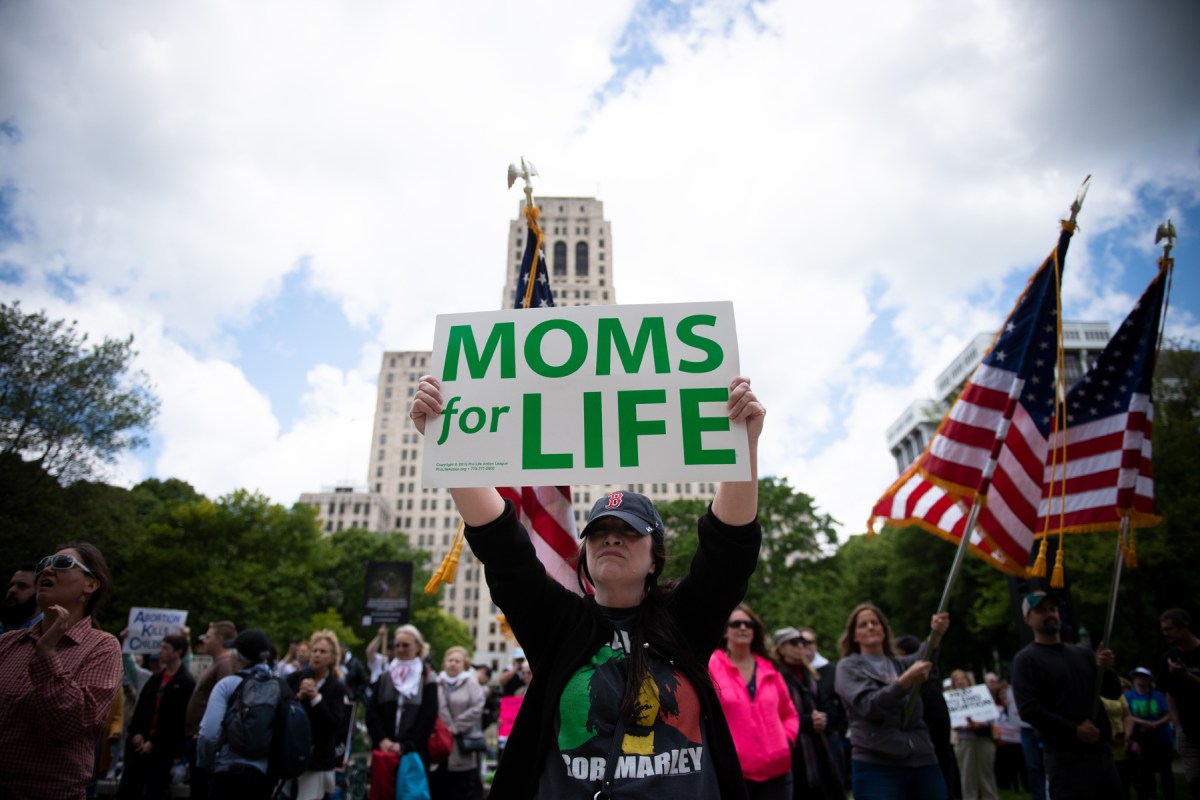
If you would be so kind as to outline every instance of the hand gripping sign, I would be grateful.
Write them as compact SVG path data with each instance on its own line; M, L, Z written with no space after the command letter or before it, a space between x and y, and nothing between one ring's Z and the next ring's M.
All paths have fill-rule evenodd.
M425 487L588 484L670 480L713 481L750 479L745 425L729 423L726 407L730 382L740 374L732 302L651 305L570 307L446 315L437 317L432 373L440 379L444 413L425 429L422 481Z

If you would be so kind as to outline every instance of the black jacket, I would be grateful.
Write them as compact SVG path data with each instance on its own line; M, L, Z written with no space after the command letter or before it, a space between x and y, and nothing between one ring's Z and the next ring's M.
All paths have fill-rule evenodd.
M344 684L330 672L319 690L320 700L314 704L309 698L299 699L299 686L304 679L314 677L311 670L306 667L288 675L287 683L303 707L309 719L312 733L313 748L309 771L323 771L340 767L344 750L344 742L341 738L344 732L344 718L351 706L346 705L346 692Z
M181 756L184 751L186 708L195 687L195 680L188 670L181 665L166 685L162 684L163 672L150 677L140 692L128 730L128 736L139 735L151 742L156 754L172 759ZM154 729L153 735L149 732L153 723ZM158 709L155 721L155 707L157 703Z
M555 720L559 699L569 679L615 634L612 625L601 613L594 599L576 596L548 576L510 502L506 501L504 514L487 526L466 528L466 539L482 564L493 599L504 612L532 667L532 677L492 784L492 796L508 798L534 797L551 748L556 748ZM669 607L684 641L691 643L694 655L703 665L720 642L729 614L744 597L749 577L756 567L762 532L757 521L742 527L726 526L709 512L698 521L699 541L689 574L676 588ZM739 760L719 702L710 683L695 686L704 716L711 719L715 741L707 743L724 798L746 797Z

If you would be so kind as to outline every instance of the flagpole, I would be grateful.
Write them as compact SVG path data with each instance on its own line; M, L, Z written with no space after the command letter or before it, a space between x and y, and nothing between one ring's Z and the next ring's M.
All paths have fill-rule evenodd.
M1123 515L1117 539L1112 581L1111 585L1106 619L1103 636L1101 643L1109 643L1114 623L1117 603L1117 598L1124 560L1124 551L1125 543L1128 539L1130 526L1130 517Z
M976 521L986 493L986 489L995 471L997 460L992 458L985 467L963 531L936 613L940 614L946 611L951 593L959 573L974 530ZM1070 208L1070 216L1067 222L1067 230L1074 230L1077 217L1090 186L1091 175L1089 174L1079 188L1075 199ZM932 628L925 642L925 659L932 661L940 644L941 636ZM904 715L905 719L909 718L914 710L921 684L916 684L910 689Z
M1130 516L1126 514L1121 517L1121 521L1118 537L1104 631L1100 644L1106 645L1110 644L1114 623L1121 575L1124 564L1125 548L1130 536ZM1169 217L1166 222L1160 225L1156 232L1156 243L1166 240L1163 246L1163 256L1159 263L1165 267L1169 265L1170 254L1175 243L1176 233ZM1100 702L1103 674L1098 668L1091 718L1096 718ZM1161 349L1161 328L1158 343L1157 349Z

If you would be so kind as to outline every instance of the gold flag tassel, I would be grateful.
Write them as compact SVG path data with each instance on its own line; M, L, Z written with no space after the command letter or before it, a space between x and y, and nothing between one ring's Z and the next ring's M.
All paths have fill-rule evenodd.
M1043 536L1039 551L1034 564L1029 573L1031 577L1045 577L1047 573L1048 538Z
M1058 589L1063 588L1065 582L1064 577L1064 567L1065 555L1064 544L1065 534L1060 532L1059 537L1059 544L1057 554L1056 561L1050 583L1051 588Z
M1064 546L1067 467L1067 433L1065 421L1066 414L1065 351L1063 343L1061 290L1055 293L1056 311L1055 318L1057 329L1056 335L1057 341L1056 351L1057 365L1056 375L1054 424L1052 432L1055 456L1052 462L1050 498L1054 498L1054 485L1053 476L1058 460L1058 449L1062 447L1061 470L1062 479L1059 483L1059 538L1057 555L1050 583L1051 588L1058 589L1063 588L1065 581L1065 551ZM1056 274L1060 268L1056 252L1055 264ZM1042 553L1046 553L1046 542L1044 538ZM1045 575L1045 564L1041 575ZM1046 517L1049 518L1049 504Z
M1124 562L1126 567L1132 569L1137 567L1137 558L1134 540L1134 531L1130 530L1123 549L1123 554Z
M543 233L538 224L540 209L531 202L527 202L525 213L529 230L533 233L535 240L532 246L533 250L532 261L523 301L523 308L530 309L535 284L538 277L539 269L546 269L540 262L543 246Z
M435 595L441 583L450 584L455 580L457 567L464 541L464 522L460 520L452 546L431 578L424 588L424 594L429 595Z

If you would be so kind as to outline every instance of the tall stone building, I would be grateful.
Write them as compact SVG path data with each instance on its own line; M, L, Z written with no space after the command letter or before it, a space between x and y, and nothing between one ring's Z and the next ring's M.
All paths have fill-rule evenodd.
M447 490L421 487L421 437L406 413L421 376L430 370L430 351L391 351L384 353L379 380L368 480L371 490L382 498L382 504L390 516L390 529L408 536L411 546L431 552L435 568L449 549L460 520ZM584 197L537 197L548 269L556 305L565 306L614 304L616 300L613 272L611 224L604 218L602 201ZM504 637L479 564L464 546L454 584L441 587L443 610L469 624L476 643L475 662L501 667L508 665L513 644ZM573 490L576 524L581 525L595 498L615 487L639 491L659 501L691 497L711 497L716 485L711 483L664 482L616 487L576 486ZM502 308L512 307L527 233L523 201L516 219L510 221Z

